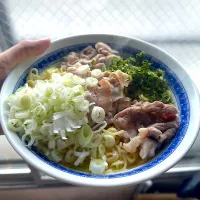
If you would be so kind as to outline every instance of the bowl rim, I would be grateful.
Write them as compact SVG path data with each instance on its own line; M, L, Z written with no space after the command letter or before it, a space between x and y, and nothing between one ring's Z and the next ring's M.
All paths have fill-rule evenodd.
M28 163L47 174L51 176L55 177L60 180L69 182L73 184L81 185L96 186L119 186L131 184L141 182L147 179L145 178L147 177L140 178L140 180L139 181L131 180L126 177L112 179L112 182L109 181L105 179L97 179L97 181L92 180L88 181L88 178L80 177L77 179L76 175L71 175L68 177L63 177L59 175L59 177L56 173L49 171L47 172L45 165L49 165L41 161L40 166L38 161L36 163L32 160L23 152L21 147L17 145L16 144L11 135L7 130L5 124L6 123L3 123L2 127L5 134L8 140L12 146ZM200 108L200 97L198 94L198 90L196 86L187 72L178 61L166 52L158 47L145 41L133 37L121 36L123 35L105 34L85 34L83 35L77 35L64 38L53 41L51 46L52 46L56 43L61 42L65 42L65 40L74 39L82 37L95 36L102 36L106 37L107 36L117 37L121 39L127 39L136 41L140 43L142 43L151 48L156 49L161 52L166 56L170 57L173 62L180 67L191 80L199 106ZM172 162L165 166L161 169L158 168L159 164L155 166L154 169L157 166L159 173L159 174L164 172L173 166L179 160L185 155L192 145L196 138L197 137L200 126L200 121L198 121L198 124L196 132L186 148L184 148L182 152L180 152ZM31 65L36 61L43 57L44 56L52 52L52 50L45 52L45 53L37 57L31 61ZM7 77L1 89L1 95L6 84L9 80L10 74L14 72L13 71L13 69L11 72ZM149 179L157 175L158 173L156 169L155 172L148 176ZM1 122L3 122L3 121L2 111L0 117ZM0 97L0 105L2 109L2 103ZM59 170L51 166L48 167L50 168L54 168L56 171ZM127 180L123 181L120 180L124 178L128 179ZM27 149L32 155L33 153L31 152ZM22 63L26 63L28 61L26 61ZM68 173L64 172L62 172L66 174ZM187 134L188 130L186 133Z

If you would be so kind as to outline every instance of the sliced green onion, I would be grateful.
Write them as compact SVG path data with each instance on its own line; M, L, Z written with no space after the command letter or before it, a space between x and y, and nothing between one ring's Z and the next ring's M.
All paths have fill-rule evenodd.
M107 163L102 159L92 159L90 162L89 169L92 173L97 174L103 173L105 170L107 166Z
M60 155L58 151L54 150L52 151L51 152L51 156L54 162L56 162L56 163L62 160L62 156Z
M33 119L28 119L30 120L26 120L23 125L25 130L30 131L34 131L37 127L37 122Z
M88 77L87 79L86 77L86 85L92 87L93 87L97 86L98 82L98 80L97 79L92 77Z
M91 156L92 158L96 158L97 156L97 147L95 147L90 150Z
M89 152L75 152L75 155L78 156L78 160L77 158L76 162L74 162L74 165L77 166L82 163L89 154Z
M42 105L40 105L36 107L33 112L33 116L35 117L44 118L45 117L47 113L45 107Z
M102 144L101 143L98 147L98 151L100 156L103 156L105 152L105 146Z
M112 148L115 144L115 138L111 135L106 135L106 133L103 137L105 141L104 143L107 148Z
M22 119L24 119L29 118L30 114L31 113L27 110L28 111L19 111L15 113L15 118Z
M83 100L83 101L76 104L76 109L82 112L88 112L89 110L89 101L85 100Z
M25 94L20 97L20 102L21 106L25 108L26 109L30 108L32 100L31 96L27 94Z
M77 138L78 138L78 140L79 144L83 147L85 147L89 144L92 139L93 135L91 127L87 124L83 125L83 126L80 131Z
M79 85L84 85L85 84L85 80L75 75L74 77L73 75L73 83Z
M65 161L68 163L73 163L76 158L74 153L74 149L73 151L72 149L68 151L65 156Z
M40 131L42 135L46 136L52 133L52 124L45 124L40 127Z
M17 119L9 119L8 122L8 128L13 131L16 132L21 132L23 129L23 122L21 120Z
M92 110L91 117L94 122L99 123L103 122L105 118L105 113L104 109L98 106L94 106L94 108Z
M58 139L57 142L57 149L60 150L64 149L66 146L65 141L61 140L63 139Z
M54 140L49 140L48 144L48 148L51 149L55 149L56 145L56 141Z
M95 69L91 71L91 76L97 79L99 79L103 77L103 72L99 69Z
M87 74L90 70L90 68L88 64L80 66L77 70L78 74Z

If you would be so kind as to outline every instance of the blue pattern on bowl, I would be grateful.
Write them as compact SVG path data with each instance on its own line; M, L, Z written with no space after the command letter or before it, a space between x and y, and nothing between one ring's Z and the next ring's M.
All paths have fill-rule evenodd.
M98 175L90 174L73 170L60 165L48 160L47 158L33 148L31 150L35 155L46 163L53 167L65 172L75 175L90 178L102 178L106 179L124 177L140 173L149 169L155 166L163 161L172 154L179 145L185 136L189 124L190 116L190 109L189 100L187 94L183 85L176 75L163 63L157 59L149 55L146 55L147 59L151 62L154 68L159 68L165 71L165 76L174 95L180 112L180 121L181 121L179 130L177 131L176 136L166 148L166 149L149 162L143 165L136 168L125 171L118 173L106 175ZM18 88L22 86L26 83L26 79L28 75L29 70L33 68L37 68L41 72L49 66L58 62L61 61L62 57L68 54L73 51L77 52L80 51L87 46L90 45L94 46L94 43L88 43L86 44L80 44L67 47L57 50L51 53L40 59L31 65L23 74L20 78L15 87L13 92L15 92ZM108 44L114 49L118 50L121 56L134 56L141 51L139 50L125 46L126 47L114 44Z

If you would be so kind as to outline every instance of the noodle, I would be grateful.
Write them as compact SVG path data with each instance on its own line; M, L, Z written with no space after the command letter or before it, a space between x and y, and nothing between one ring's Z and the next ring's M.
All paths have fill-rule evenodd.
M117 151L111 151L113 152L108 152L105 154L107 162L109 163L107 164L110 164L118 160L119 159L119 155Z
M126 131L122 130L118 131L116 129L112 128L105 130L104 128L103 133L108 134L114 136L122 134Z

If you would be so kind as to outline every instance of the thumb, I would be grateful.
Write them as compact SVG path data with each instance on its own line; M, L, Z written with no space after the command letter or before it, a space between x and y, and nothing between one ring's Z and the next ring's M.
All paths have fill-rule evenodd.
M31 57L37 56L43 53L50 45L50 39L43 39L41 40L34 40L36 41L31 40L27 40L23 41L16 45L4 52L0 55L0 61L4 63L7 66L3 66L5 67L10 71L15 65Z

